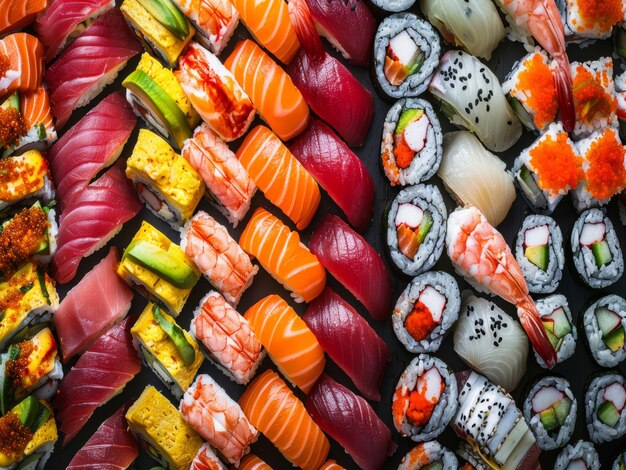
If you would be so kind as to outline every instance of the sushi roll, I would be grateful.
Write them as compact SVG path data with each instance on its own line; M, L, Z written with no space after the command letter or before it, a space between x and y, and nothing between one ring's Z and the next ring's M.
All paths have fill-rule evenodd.
M523 151L513 164L513 171L515 182L528 205L536 212L544 214L551 214L565 194L576 188L583 178L582 160L577 149L560 123L550 125L545 133L540 136L532 145Z
M626 434L626 381L622 375L612 372L599 375L590 382L585 391L585 402L587 429L592 442L599 444L616 440Z
M413 6L416 2L416 0L372 0L371 3L375 8L384 12L389 12L394 13L401 12L407 10Z
M258 266L252 264L250 258L230 235L227 230L204 211L199 211L194 216L181 230L181 248L189 258L193 260L198 268L209 282L222 292L227 301L236 307L242 294L252 283L254 276L258 271Z
M444 250L447 213L446 207L438 188L433 185L420 185L404 188L392 202L386 218L387 234L387 244L391 258L398 269L410 276L415 276L431 269L439 259Z
M59 298L54 282L46 273L43 267L28 262L14 274L9 280L0 282L0 309L3 313L3 319L0 323L0 350L4 349L8 342L19 333L33 326L50 321L52 315L57 309L59 305Z
M626 139L626 71L621 74L614 76L614 83L616 95L618 101L617 116L619 124L620 136L622 139ZM623 35L626 42L626 30ZM626 49L624 49L624 55L626 59Z
M586 470L599 469L601 466L599 456L593 445L589 442L579 440L573 445L569 445L558 455L554 466L554 470L562 470L577 469Z
M184 141L192 136L192 129L198 124L200 117L193 107L183 89L171 70L164 67L155 59L147 53L143 53L137 68L126 77L122 83L126 91L126 98L132 107L135 113L145 121L149 127L156 130L178 149L182 148Z
M577 402L572 392L568 380L556 377L544 377L531 388L524 402L523 408L524 416L535 436L538 446L545 451L563 447L570 439L573 433L576 422L577 410Z
M559 294L555 294L543 298L536 301L536 307L548 337L557 354L557 363L560 363L569 358L574 354L577 340L577 329L572 319L572 314L569 308L567 298ZM539 365L546 368L545 362L535 351L535 356Z
M464 441L460 443L456 453L461 460L463 464L460 468L463 470L490 470L490 467L483 461L481 457L467 442Z
M180 469L188 469L204 442L192 427L187 424L182 415L154 386L148 385L139 397L128 410L125 415L129 430L133 433L141 445L154 460L169 470Z
M147 222L143 220L141 227L124 252L120 263L117 268L117 273L126 283L135 288L150 300L158 304L173 316L177 316L181 311L193 287L199 279L200 272L179 246L170 241L167 237Z
M55 192L46 158L38 150L30 150L21 155L0 159L0 211L4 211L10 205L29 203L40 200L46 205L54 199Z
M425 469L430 470L459 468L457 459L453 452L444 447L436 441L431 441L422 443L411 449L402 459L397 470L412 470Z
M403 292L397 302L392 315L392 321L394 332L406 349L413 353L433 353L438 350L445 336L456 321L461 307L461 296L456 280L449 274L439 271L425 273L413 279Z
M540 215L530 215L525 218L516 240L515 255L528 286L528 290L533 293L551 293L556 290L561 279L564 263L563 237L560 229L552 217Z
M392 417L395 428L403 436L408 437L417 442L423 442L431 440L439 436L456 413L457 407L457 383L453 374L445 363L438 358L424 354L419 354L405 369L395 389L392 401Z
M152 213L169 223L176 230L189 220L205 192L202 179L187 160L176 154L166 141L147 129L140 129L136 145L126 163L126 175L133 183L140 198Z
M156 56L160 57L162 61L170 67L175 67L179 56L195 34L195 30L174 4L172 0L151 0L147 2L140 0L124 0L120 8L129 26L140 40L147 51Z
M623 452L619 454L619 455L614 461L612 465L611 470L624 470L625 467L626 469L626 452Z
M392 186L416 184L429 179L437 172L442 156L442 135L440 123L431 105L427 101L419 99L402 99L392 106L385 119L381 149L381 154L383 169Z
M207 443L204 443L199 450L191 464L190 470L227 470L227 468L218 457ZM243 470L242 465L238 469Z
M374 70L375 78L374 83L378 85L384 94L393 99L416 97L424 92L439 62L441 51L439 35L430 24L411 13L397 13L384 19L377 29L374 41ZM389 0L395 2L398 0Z
M190 327L190 333L200 344L201 349L207 358L211 361L232 380L243 385L247 384L255 374L266 353L247 320L241 315L217 292L212 291L203 297L195 311Z
M626 324L626 300L619 296L611 294L602 298L595 302L584 312L583 321L585 331L590 349L594 358L598 364L604 367L615 367L626 358L625 342L624 340Z
M191 384L204 359L200 351L197 343L190 334L178 326L173 318L153 303L148 304L131 329L134 344L143 362L155 372L176 398L180 399Z
M237 139L246 133L255 115L254 107L250 99L237 82L229 70L221 63L217 57L195 42L191 42L179 60L179 67L174 73L194 108L199 114L207 125L226 143Z
M558 0L557 3L560 8L564 25L566 40L569 42L580 42L588 40L602 39L606 39L610 37L613 31L613 27L618 25L623 21L626 7L622 1L616 0L605 0L599 5L582 0Z
M613 284L622 276L624 269L624 262L621 248L611 221L598 209L589 209L582 213L574 224L571 236L571 242L574 264L583 281L593 288L598 289L607 287Z
M237 402L230 398L223 389L208 374L200 374L189 389L185 393L180 403L179 409L186 421L231 464L238 465L242 457L250 451L250 446L258 437L258 432L250 423Z
M550 60L546 52L537 47L534 51L530 52L514 65L502 86L503 90L522 124L530 130L544 132L550 124L556 121L559 108L557 90L552 70L550 66Z

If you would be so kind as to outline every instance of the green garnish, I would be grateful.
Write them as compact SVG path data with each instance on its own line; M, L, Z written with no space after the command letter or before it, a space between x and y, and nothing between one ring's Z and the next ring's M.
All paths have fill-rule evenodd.
M188 366L194 362L195 358L195 350L187 340L182 329L176 324L171 322L164 317L157 305L153 305L153 315L158 324L174 343L185 365Z
M19 288L19 289L22 294L25 294L33 288L34 284L35 283L31 282Z
M43 267L41 266L40 265L37 269L37 275L43 297L45 298L47 304L51 306L51 301L47 289L45 279L45 272Z
M45 140L47 136L47 133L45 127L42 123L40 123L37 128L38 138L40 140Z

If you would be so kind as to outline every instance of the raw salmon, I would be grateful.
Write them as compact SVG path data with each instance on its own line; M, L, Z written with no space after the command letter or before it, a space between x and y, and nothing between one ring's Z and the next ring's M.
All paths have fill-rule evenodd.
M30 24L35 18L39 14L48 6L48 0L0 0L0 35L19 30Z
M26 33L15 33L7 36L0 40L0 97L12 94L15 90L22 92L35 90L41 86L43 71L43 46L40 41L36 37Z
M272 468L265 462L257 456L252 454L250 454L243 458L239 465L238 470L272 470Z
M318 186L314 179L275 134L264 126L256 126L247 136L237 152L237 157L256 184L270 201L277 206L296 224L297 228L301 230L307 227L315 214L319 205L321 196Z
M324 288L326 280L326 272L319 261L300 240L299 234L291 231L277 218L263 208L258 208L252 216L240 238L239 245L250 255L256 257L262 266L279 282L287 289L292 292L292 297L298 302L304 301L309 302L320 294Z
M271 441L289 461L305 470L317 470L326 460L330 446L327 438L306 412L303 404L293 393L285 383L274 371L268 370L256 378L243 394L238 402L251 423Z
M308 393L322 373L325 365L324 352L314 335L305 323L287 303L287 302L277 295L269 295L248 309L244 316L257 337L267 350L270 357L280 370L291 383L300 388L303 392Z
M43 126L46 135L45 140L49 143L55 141L57 136L55 128L48 94L44 87L39 86L36 90L20 94L20 112L25 120L26 128L31 129L37 126Z
M296 136L306 128L309 117L309 109L302 95L282 68L275 63L257 44L250 40L240 41L225 63L227 67L252 101L260 115L283 141L287 141Z

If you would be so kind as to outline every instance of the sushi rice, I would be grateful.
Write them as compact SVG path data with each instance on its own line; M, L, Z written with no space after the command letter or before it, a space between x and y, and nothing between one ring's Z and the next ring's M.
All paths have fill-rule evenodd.
M415 447L404 456L397 470L435 469L439 468L444 470L449 469L454 469L458 468L458 461L453 452L446 448L436 441L424 442Z
M623 470L626 466L626 452L621 452L614 461L612 465L611 470Z
M602 367L614 367L626 359L626 351L624 347L623 333L626 328L626 300L619 296L612 294L601 298L595 302L584 312L583 319L584 328L590 350L595 361ZM611 324L608 328L603 326ZM607 322L602 318L608 318ZM616 339L616 343L611 338ZM621 343L619 338L621 334Z
M616 411L612 425L608 424L601 419L602 412L602 407L607 404L612 405L613 403L606 396L608 387L616 388L621 391L619 399L621 407L624 407L624 397L626 397L626 381L621 374L614 372L601 374L594 378L587 387L585 393L585 404L587 428L591 441L597 444L608 442L618 439L626 434L626 407Z
M542 319L547 316L551 316L556 311L562 310L566 318L569 323L570 331L560 338L561 340L555 347L557 355L557 363L560 363L571 357L575 352L577 340L577 329L572 319L572 314L569 307L568 302L566 297L560 294L555 294L542 298L536 301L536 307L539 314ZM541 367L546 368L545 361L534 351L537 362Z
M579 440L576 444L567 446L558 456L554 466L554 470L565 470L569 469L571 464L578 461L582 461L584 468L593 469L600 469L600 462L598 454L593 445L589 442Z
M481 458L467 442L464 441L460 443L456 453L464 462L466 466L459 467L463 470L490 470L490 468ZM469 465L469 468L465 467Z

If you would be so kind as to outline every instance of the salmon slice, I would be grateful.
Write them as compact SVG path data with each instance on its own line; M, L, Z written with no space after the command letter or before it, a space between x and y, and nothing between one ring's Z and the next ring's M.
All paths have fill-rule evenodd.
M35 18L39 14L48 6L48 0L0 0L0 35L19 30L30 24Z
M240 398L239 403L250 422L272 442L290 462L304 470L317 470L326 460L330 446L327 438L307 413L302 402L296 397L285 383L274 371L268 370L256 378Z
M224 64L230 71L252 101L256 109L273 130L283 141L287 141L301 133L307 127L309 116L309 109L302 95L285 71L279 66L254 42L250 40L245 40L238 43L235 49Z
M323 290L326 282L326 272L319 261L300 240L299 234L291 231L277 218L263 208L258 208L252 216L240 238L239 243L243 250L257 259L267 272L291 292L296 302L309 302L319 295Z
M40 41L36 37L26 33L15 33L7 36L0 40L0 97L12 94L15 90L22 92L33 91L41 86L43 71L43 47Z
M290 382L301 389L305 394L309 392L323 371L325 363L324 352L316 338L306 324L286 302L277 295L269 295L248 309L244 316L257 337L267 350L271 359Z
M250 454L243 458L239 465L238 470L273 470L269 465L256 455Z
M258 126L248 134L243 143L237 152L237 157L256 184L270 201L277 206L296 224L297 228L301 230L307 227L315 214L319 205L321 196L318 185L315 180L274 133L264 126Z
M46 140L50 143L56 140L56 132L53 120L48 92L42 86L33 91L20 94L20 111L26 123L26 127L29 129L35 126L43 125L46 135Z

